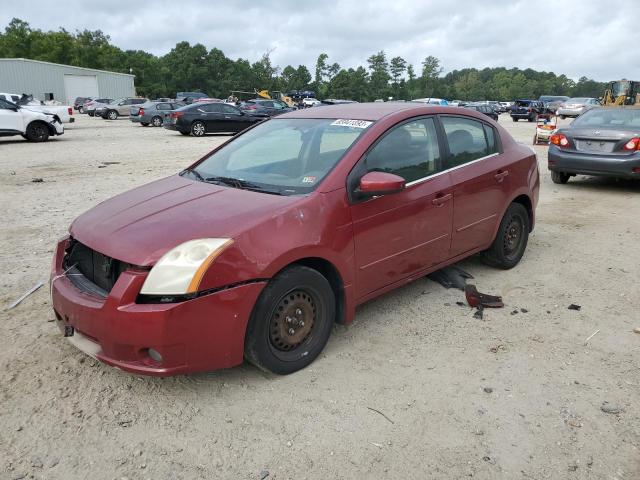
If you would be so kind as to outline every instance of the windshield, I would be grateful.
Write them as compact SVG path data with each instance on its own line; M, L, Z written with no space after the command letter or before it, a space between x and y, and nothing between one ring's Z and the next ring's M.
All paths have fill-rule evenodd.
M595 108L587 111L572 122L572 126L587 127L612 128L623 128L627 127L635 129L640 129L640 109L613 109Z
M630 82L628 81L620 81L618 82L614 82L611 84L611 88L613 92L614 97L616 97L624 95L627 96L630 89Z
M192 175L203 181L219 182L239 188L245 188L286 195L309 193L314 190L319 183L338 162L344 154L372 122L356 120L312 119L272 119L261 124L235 139L211 155L193 169Z
M587 103L590 99L591 98L583 97L574 97L576 98L571 98L566 101L565 103L570 104L575 104L573 103L582 104Z

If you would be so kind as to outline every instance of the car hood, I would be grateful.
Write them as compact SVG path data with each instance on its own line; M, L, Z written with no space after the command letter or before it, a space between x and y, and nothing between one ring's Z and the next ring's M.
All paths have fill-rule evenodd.
M162 255L172 248L186 241L201 238L234 238L240 233L267 219L278 215L304 197L274 195L199 182L176 175L136 188L107 200L79 216L72 224L69 230L72 237L96 251L113 258L139 266L152 266Z

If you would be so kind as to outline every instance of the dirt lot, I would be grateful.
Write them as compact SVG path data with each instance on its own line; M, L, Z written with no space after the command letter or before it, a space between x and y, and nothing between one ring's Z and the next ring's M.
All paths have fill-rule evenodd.
M93 479L359 479L464 478L497 479L639 479L640 471L640 335L632 332L640 323L640 184L581 177L564 186L552 185L546 167L546 147L536 147L543 173L537 225L522 263L510 272L492 270L473 258L463 263L483 292L503 294L507 307L487 312L484 321L476 320L468 307L456 305L464 296L423 279L360 307L351 327L337 326L322 356L308 369L286 377L267 376L249 365L214 373L164 379L136 377L93 361L66 343L56 328L46 285L10 312L5 309L36 282L47 279L53 246L75 216L116 193L175 172L228 137L191 138L164 130L135 126L126 120L110 122L83 116L61 137L45 144L30 144L21 139L0 138L0 203L5 211L0 244L0 478ZM518 140L530 144L535 126L524 122L514 124L504 114L500 120ZM619 413L604 413L603 406L619 408ZM583 306L579 312L566 308L573 303Z

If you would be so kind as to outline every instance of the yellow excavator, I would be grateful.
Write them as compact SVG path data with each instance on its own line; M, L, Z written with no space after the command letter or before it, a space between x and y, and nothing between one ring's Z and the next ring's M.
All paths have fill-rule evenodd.
M294 100L290 97L286 95L279 91L274 91L270 92L266 89L260 90L254 89L254 92L242 91L232 91L231 94L232 96L236 96L236 94L244 94L255 95L262 98L269 99L276 99L282 101L290 107L294 107L296 105Z
M633 81L622 79L624 80L610 82L607 89L605 91L602 101L602 105L607 106L640 105L640 81Z

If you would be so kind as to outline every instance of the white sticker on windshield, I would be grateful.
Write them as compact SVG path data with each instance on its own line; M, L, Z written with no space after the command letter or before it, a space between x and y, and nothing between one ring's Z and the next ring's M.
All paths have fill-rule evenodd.
M340 126L353 127L357 128L364 129L371 125L374 122L362 120L344 119L339 119L334 121L331 125Z

